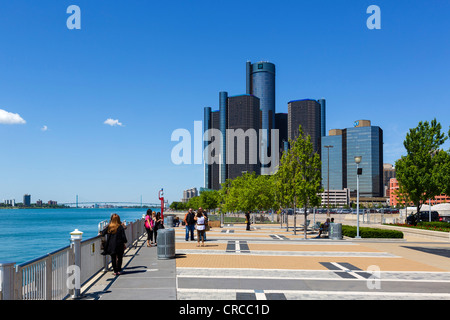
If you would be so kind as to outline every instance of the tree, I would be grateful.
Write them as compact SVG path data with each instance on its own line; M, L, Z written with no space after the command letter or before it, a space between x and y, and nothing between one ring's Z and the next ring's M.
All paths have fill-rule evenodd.
M307 209L310 206L315 206L320 204L320 198L319 193L323 192L321 185L321 162L319 154L315 153L310 136L304 134L301 126L299 126L299 134L296 140L289 139L289 143L290 147L288 151L283 154L276 177L277 192L277 198L280 204L293 204L294 208L294 234L296 234L296 207L300 206L304 207L304 235L306 240L307 231L306 227Z
M205 191L201 192L200 197L200 204L203 209L208 210L214 210L218 207L220 199L219 192L220 191L214 190L207 190L209 191Z
M429 123L428 121L422 122L415 128L410 129L405 139L404 144L407 154L396 161L396 176L402 191L408 195L410 200L416 205L417 209L416 218L419 217L421 207L427 200L445 192L446 190L446 184L449 180L449 167L450 158L448 153L440 149L448 137L441 130L441 124L434 119Z

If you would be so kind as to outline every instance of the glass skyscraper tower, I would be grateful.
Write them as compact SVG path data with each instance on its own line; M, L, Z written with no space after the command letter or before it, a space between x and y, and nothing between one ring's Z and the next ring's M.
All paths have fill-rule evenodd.
M272 63L263 61L255 63L248 61L246 65L246 93L258 97L260 100L261 120L261 129L266 129L267 131L265 138L267 142L267 148L270 150L271 129L275 129L275 65ZM266 175L267 173L262 166L261 173Z

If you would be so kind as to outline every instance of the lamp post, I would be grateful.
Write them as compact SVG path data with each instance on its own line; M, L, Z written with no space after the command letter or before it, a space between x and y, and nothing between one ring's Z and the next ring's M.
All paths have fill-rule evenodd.
M327 148L327 217L328 219L330 215L329 210L329 176L329 149L334 147L331 145L326 145L328 146L324 146L324 148Z
M362 174L362 169L359 168L359 165L362 159L362 156L356 156L354 157L357 168L357 234L355 238L356 238L360 239L359 222L359 175Z

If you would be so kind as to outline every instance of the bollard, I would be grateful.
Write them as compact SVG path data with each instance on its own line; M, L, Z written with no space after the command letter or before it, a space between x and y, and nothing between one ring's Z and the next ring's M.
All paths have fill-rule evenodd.
M0 300L14 300L14 276L15 272L14 267L15 263L9 262L0 262L0 294L1 292Z
M81 271L80 273L81 267L81 244L82 236L83 232L82 232L77 229L74 230L74 231L70 233L71 237L71 246L73 250L74 258L74 267L76 268L73 268L75 275L75 285L73 289L72 298L76 299L80 297L80 281Z

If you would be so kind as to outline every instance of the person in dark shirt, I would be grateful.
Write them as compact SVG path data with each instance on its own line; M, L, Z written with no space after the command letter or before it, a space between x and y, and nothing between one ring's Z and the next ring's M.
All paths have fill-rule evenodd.
M102 230L101 235L107 237L104 253L111 256L111 260L113 271L115 275L120 275L122 272L122 265L123 257L126 246L127 240L124 227L120 219L119 215L113 214L109 223L106 228Z
M194 219L195 215L192 208L190 208L188 212L185 216L184 219L185 224L186 228L185 240L188 241L189 239L189 233L190 235L190 240L192 241L196 240L194 238L194 230L196 222Z

